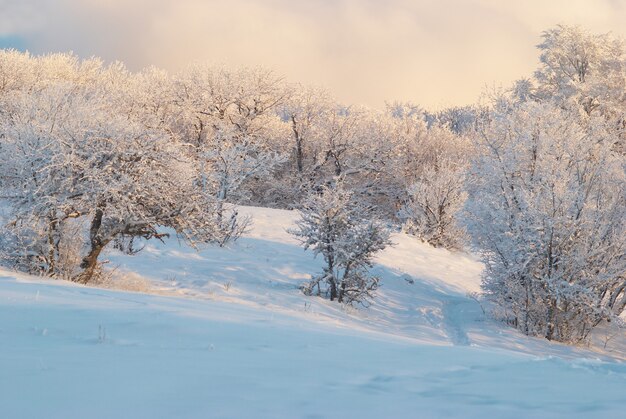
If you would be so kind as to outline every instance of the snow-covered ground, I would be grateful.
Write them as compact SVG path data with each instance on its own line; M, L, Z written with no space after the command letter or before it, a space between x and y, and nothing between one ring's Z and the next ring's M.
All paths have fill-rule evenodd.
M368 308L348 308L300 293L298 286L322 266L285 231L296 217L293 212L246 207L254 222L251 232L229 248L204 248L198 252L172 239L163 244L154 240L136 257L110 253L111 266L117 266L118 286L139 289L142 293L84 287L59 281L40 280L0 270L0 418L53 417L65 418L308 417L624 417L626 410L626 368L621 336L614 337L603 352L565 346L525 337L485 317L479 305L467 294L479 289L481 265L469 256L432 248L400 233L393 236L395 246L380 253L375 271L383 280L375 302Z

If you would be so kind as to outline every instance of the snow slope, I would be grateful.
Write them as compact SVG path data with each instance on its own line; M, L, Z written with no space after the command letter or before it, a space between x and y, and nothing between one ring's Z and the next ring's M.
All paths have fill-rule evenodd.
M285 230L294 222L293 212L256 208L243 208L255 221L251 231L230 248L204 248L198 252L173 240L148 242L143 252L133 257L110 252L111 265L117 266L118 286L143 288L144 293L91 288L55 281L40 280L0 270L0 417L124 418L159 417L490 417L623 417L626 407L626 366L619 351L600 353L527 338L484 317L479 305L466 294L479 289L481 265L469 256L431 248L406 235L393 235L395 246L380 253L375 271L383 280L376 299L370 308L348 308L299 293L298 286L321 267Z

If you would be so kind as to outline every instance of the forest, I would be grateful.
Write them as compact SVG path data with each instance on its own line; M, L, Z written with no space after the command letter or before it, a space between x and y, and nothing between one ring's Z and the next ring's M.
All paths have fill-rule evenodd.
M14 50L0 50L0 262L9 269L47 277L94 284L108 269L99 256L110 246L130 254L140 252L147 240L164 240L172 234L194 246L227 246L244 233L253 220L239 214L238 205L298 210L301 217L293 233L305 247L323 256L324 268L301 291L345 304L365 304L376 298L377 277L369 272L374 254L390 245L389 231L403 231L433 246L477 254L486 267L479 299L494 317L528 335L569 343L585 342L594 328L608 322L624 327L621 316L626 310L626 59L624 41L610 34L595 34L577 26L557 26L542 32L536 71L508 86L488 90L476 104L432 111L410 103L390 102L382 111L338 102L325 88L289 82L271 70L192 64L173 75L154 67L133 73L120 62L106 63L98 58L82 59L70 53L35 55Z

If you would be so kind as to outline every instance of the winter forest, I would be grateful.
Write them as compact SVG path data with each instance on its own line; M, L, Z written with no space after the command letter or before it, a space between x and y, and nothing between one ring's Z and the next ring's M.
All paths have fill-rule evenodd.
M594 328L610 323L621 328L626 307L626 54L624 41L612 35L592 33L578 26L555 26L541 34L536 72L510 86L487 90L478 104L432 112L416 104L393 102L381 111L337 102L325 88L290 83L269 68L229 68L195 63L172 75L155 67L132 73L120 62L108 64L97 58L83 59L71 54L34 55L14 50L0 50L0 265L33 275L98 285L109 269L100 254L110 247L129 254L140 253L147 242L177 238L197 248L230 246L255 222L237 208L247 206L297 210L300 218L289 233L317 255L323 266L300 290L306 295L348 305L367 306L377 299L378 276L371 270L376 253L391 245L390 232L402 231L434 247L475 254L484 264L482 291L475 296L492 317L530 336L574 344L585 343Z

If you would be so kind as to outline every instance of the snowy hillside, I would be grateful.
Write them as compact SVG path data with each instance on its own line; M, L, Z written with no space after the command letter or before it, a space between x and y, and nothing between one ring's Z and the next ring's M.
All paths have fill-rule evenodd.
M476 417L622 417L626 408L626 367L621 337L612 338L603 354L526 337L485 317L480 306L467 294L479 290L481 265L469 256L432 248L404 234L392 235L393 246L380 254L374 271L383 281L371 307L346 307L317 298L303 296L298 287L322 266L286 232L296 218L294 212L256 208L242 209L254 219L250 232L231 247L194 250L171 239L164 244L153 240L135 257L109 252L110 266L116 266L116 285L135 292L90 288L63 282L40 280L0 270L0 417L103 417Z

